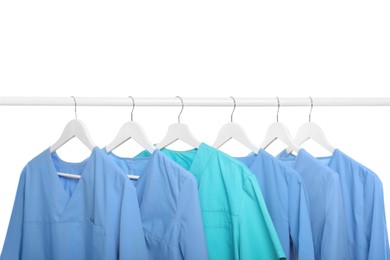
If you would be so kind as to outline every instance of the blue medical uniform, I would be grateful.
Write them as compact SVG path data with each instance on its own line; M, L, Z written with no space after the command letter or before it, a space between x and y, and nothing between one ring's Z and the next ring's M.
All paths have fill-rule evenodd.
M383 188L382 183L376 174L338 149L335 149L332 156L317 158L339 174L340 181L347 223L349 243L349 248L352 259L361 260L365 260L390 259L389 245L388 238L384 204Z
M108 154L110 158L118 164L125 174L137 175L139 179L127 181L136 188L146 242L150 259L164 259L175 260L186 259L201 260L208 259L208 254L200 206L196 179L192 175L161 152L156 149L151 156L147 158L128 158L120 157L112 153Z
M350 259L348 248L348 242L346 222L342 197L339 177L337 173L317 160L303 149L300 149L297 155L287 154L285 150L280 153L277 157L280 161L296 170L300 176L305 186L308 195L310 215L313 237L313 241L316 260L325 260Z
M95 146L89 158L79 163L72 163L61 160L55 152L51 154L48 148L29 162L24 168L21 174L13 209L1 257L2 260L12 260L16 259L31 260L43 259L52 260L128 259L148 259L147 252L135 188L126 178L119 167L99 149ZM58 172L77 174L82 177L78 179L58 176Z

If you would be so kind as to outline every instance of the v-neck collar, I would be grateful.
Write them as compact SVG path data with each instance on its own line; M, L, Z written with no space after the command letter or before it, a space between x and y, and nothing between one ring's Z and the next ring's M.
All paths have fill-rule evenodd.
M152 154L148 157L136 157L138 156L132 157L122 157L115 154L111 152L107 152L107 150L105 146L102 150L110 157L112 157L116 160L120 160L126 162L126 164L130 162L132 164L138 162L136 161L148 160L147 164L142 171L142 174L139 175L139 179L136 180L133 184L136 188L139 184L140 186L144 185L144 183L148 181L150 177L148 176L150 172L152 172L150 169L154 163L153 162L159 158L161 151L157 149L154 150Z
M93 167L96 156L97 150L99 149L96 145L91 152L90 156L84 160L80 162L67 162L61 159L55 151L52 154L49 147L45 151L49 174L48 178L50 177L52 180L54 192L53 196L57 198L60 201L55 201L55 205L57 208L57 218L59 219L65 215L67 208L71 206L71 204L75 203L74 201L79 195L81 189L85 180L88 176L89 172L91 172L91 167ZM75 166L85 164L80 174L80 178L70 197L65 190L63 185L61 182L57 169L53 160L55 157L62 165L71 166Z
M287 154L286 150L284 150L277 155L277 157L282 159L283 160L293 160L295 161L294 166L299 162L302 155L304 156L308 156L318 160L319 161L325 166L330 167L330 166L341 151L338 149L337 148L335 149L334 150L330 156L315 157L313 156L304 149L302 147L300 150L299 148L297 155L291 154ZM327 162L322 162L322 160L327 160Z
M192 174L197 179L198 187L200 186L201 181L204 170L207 166L210 160L218 150L202 142L199 146L200 147L187 150L172 150L164 147L159 151L161 152L175 162ZM183 165L177 158L184 157L187 155L185 154L193 154L189 156L192 160L191 163L187 165ZM151 156L150 152L145 150L139 154L135 156L136 158L149 157Z
M120 163L124 162L127 166L130 162L130 167L140 161L148 160L147 165L143 168L142 173L139 174L139 179L133 181L129 180L127 181L131 181L135 188L136 189L138 202L140 207L142 206L144 200L143 199L147 190L148 183L153 182L155 178L153 174L156 171L152 169L156 165L161 165L161 161L163 156L168 157L163 154L160 150L156 149L147 157L122 157L115 154L111 152L107 153L107 150L105 146L102 150L106 153L108 157L112 157L110 159L114 160L115 163L120 162ZM126 176L128 173L119 165L123 172ZM158 172L158 174L163 174L162 172Z
M234 158L238 160L246 166L247 168L252 169L252 167L254 167L262 155L263 157L263 152L266 153L264 149L260 149L257 154L252 152L246 156L235 156Z
M335 148L330 156L328 156L314 157L317 159L320 161L326 160L325 161L324 165L328 166L329 168L335 159L341 152L340 150L336 148L336 150Z
M191 173L195 176L197 180L198 186L200 186L204 170L208 164L209 161L218 150L204 143L202 141L198 148L194 148L189 150L179 151L175 150L171 150L167 148L163 148L162 151L167 154L175 155L179 154L194 153L191 164L188 170Z
M297 153L297 155L291 154L293 153L287 154L286 149L285 149L279 153L276 157L284 161L288 161L293 162L292 167L294 170L301 162L303 157L307 156L312 157L305 149L301 148L300 148Z

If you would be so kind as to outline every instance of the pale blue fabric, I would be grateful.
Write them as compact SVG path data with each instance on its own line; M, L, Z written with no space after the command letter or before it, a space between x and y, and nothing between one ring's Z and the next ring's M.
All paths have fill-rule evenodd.
M361 260L365 260L390 259L389 247L387 229L384 205L383 189L381 181L376 174L366 167L362 165L345 154L338 149L335 149L331 157L322 157L317 158L339 174L343 198L348 231L349 244L349 248L352 259Z
M24 168L21 174L11 217L1 257L2 260L58 260L148 259L147 251L142 226L135 188L126 178L119 167L103 152L95 146L89 158L79 163L71 163L61 160L55 152L51 154L49 148L44 151L29 162ZM56 172L62 172L82 175L80 179L59 177Z
M194 176L173 161L168 157L156 149L150 157L140 158L126 158L120 157L112 153L107 155L120 166L124 173L140 176L138 180L128 180L136 187L145 237L150 259L174 260L187 259L199 260L208 259L207 247L200 207L197 182Z
M261 148L257 154L251 154L245 157L235 157L243 163L255 174L260 186L268 210L273 222L286 255L286 259L314 259L314 252L311 225L308 204L307 194L301 179L296 171L284 165L278 160Z
M277 157L280 161L296 170L300 176L305 186L309 201L309 206L313 237L313 241L316 260L323 260L354 259L349 256L347 229L339 177L337 173L325 165L302 149L300 149L297 155L287 154L285 150L280 153Z

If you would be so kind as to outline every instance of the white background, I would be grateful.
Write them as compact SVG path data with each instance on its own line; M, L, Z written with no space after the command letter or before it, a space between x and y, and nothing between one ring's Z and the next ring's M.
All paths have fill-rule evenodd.
M322 97L357 97L390 96L390 1L218 1L214 0L202 1L19 1L1 0L0 5L0 96L150 96L215 97ZM68 121L74 117L73 107L0 107L0 245L3 244L21 169L31 159L56 141ZM332 144L376 172L383 181L387 213L390 217L390 167L388 156L390 144L390 107L314 107L312 120L320 124ZM102 147L111 141L123 123L130 119L130 107L78 107L78 115L87 125L96 144ZM184 108L182 122L187 123L195 136L206 143L212 144L220 127L230 120L231 108ZM136 121L142 124L153 142L162 140L168 125L177 121L178 108L136 108L134 115ZM260 145L269 124L275 120L276 108L243 108L237 107L234 119L243 126L255 144ZM281 104L280 117L294 135L302 123L307 121L309 107L285 108ZM64 160L80 161L90 154L77 140L73 140L58 151ZM233 142L224 146L223 150L233 155L245 155L249 151ZM142 149L129 141L116 153L131 156ZM328 154L311 143L305 147L316 155ZM276 143L269 150L274 154L284 147L282 143ZM188 148L175 144L171 148Z

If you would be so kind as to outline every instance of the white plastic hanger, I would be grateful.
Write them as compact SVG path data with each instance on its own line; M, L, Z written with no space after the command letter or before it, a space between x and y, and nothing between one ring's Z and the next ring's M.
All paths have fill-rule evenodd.
M95 145L91 138L86 126L82 121L77 118L77 104L76 100L74 96L72 96L75 104L75 119L74 119L67 123L60 137L50 148L50 152L52 153L61 147L74 137L76 137L92 151ZM79 179L81 177L80 175L64 173L58 173L59 177L60 176Z
M133 139L149 152L152 153L156 149L147 136L145 131L141 125L136 122L133 121L133 113L135 106L135 102L134 98L130 96L132 100L132 105L133 105L131 113L131 121L126 123L123 125L114 139L110 144L106 146L106 150L108 153L110 152L128 140L132 138Z
M141 125L133 121L133 114L135 106L135 101L133 97L129 96L132 100L131 121L126 123L123 125L114 139L110 144L106 146L107 153L109 153L131 138L135 140L139 144L149 152L152 153L156 148L150 141L147 136L145 131ZM141 176L129 174L128 178L136 180Z
M305 142L311 138L313 140L330 152L331 152L332 154L335 149L329 142L326 137L323 131L319 125L315 123L311 122L311 115L313 108L313 100L310 96L311 104L311 105L309 117L309 122L303 124L298 131L296 136L294 140L294 143L299 146L300 146ZM291 153L291 149L290 147L286 149L287 153Z
M248 148L253 152L256 153L258 152L258 148L251 142L245 131L239 124L235 123L233 123L233 114L235 110L236 106L236 102L234 98L235 97L230 97L233 99L234 105L233 112L232 110L231 117L231 122L230 122L226 124L221 128L213 145L213 147L218 149L219 148L224 144L229 141L229 140L234 139L242 144Z
M178 116L178 123L177 123L170 125L166 134L162 141L155 146L159 149L161 149L169 145L178 140L180 140L192 146L192 147L199 148L201 142L196 139L192 134L187 125L180 122L180 117L182 112L184 108L184 103L182 98L178 96L175 96L180 99L182 107L180 112Z
M280 106L280 101L278 97L277 96L278 108L277 113L276 122L272 123L269 127L263 142L260 147L263 149L265 149L270 145L276 140L278 139L287 145L291 151L296 151L296 153L299 149L299 148L294 142L292 137L288 129L284 124L279 122L278 118Z

